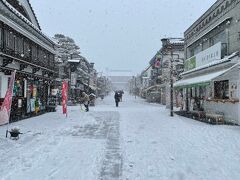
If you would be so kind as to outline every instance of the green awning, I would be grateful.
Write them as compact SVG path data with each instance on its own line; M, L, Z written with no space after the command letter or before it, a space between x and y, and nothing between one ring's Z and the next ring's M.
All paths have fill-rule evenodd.
M180 80L175 83L174 82L174 87L176 88L193 87L205 86L209 85L212 80L222 75L226 72L230 70L231 69L233 68L230 68L230 69L218 71L216 72L203 75L191 78L185 79Z

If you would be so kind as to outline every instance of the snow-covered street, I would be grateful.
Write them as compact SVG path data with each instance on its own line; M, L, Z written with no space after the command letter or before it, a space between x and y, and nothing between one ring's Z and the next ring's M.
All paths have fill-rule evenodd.
M113 96L106 97L104 100L98 100L96 107L90 107L90 112L88 113L81 111L79 106L75 106L69 107L69 114L66 119L61 113L61 108L59 107L58 112L45 114L34 118L24 120L10 125L10 128L17 126L23 133L18 141L7 139L5 137L6 126L0 126L0 180L46 180L50 179L67 180L159 180L234 180L240 179L240 128L236 126L215 126L184 118L176 115L172 118L169 115L169 110L166 110L163 106L155 104L149 104L140 99L125 95L121 103L119 108L114 107L114 101Z

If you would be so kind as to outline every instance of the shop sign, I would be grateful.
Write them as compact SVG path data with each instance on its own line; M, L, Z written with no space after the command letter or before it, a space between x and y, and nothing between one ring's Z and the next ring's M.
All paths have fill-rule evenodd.
M196 68L196 56L194 56L192 57L187 60L186 61L184 67L185 65L185 71L186 71Z
M30 100L30 106L31 112L35 112L35 99L33 98L31 99Z
M185 71L187 71L196 68L200 66L202 66L217 60L221 60L221 42L218 43L207 49L190 58L185 61Z
M77 74L73 73L71 75L71 85L74 86L75 86L77 81L76 75Z
M221 42L218 43L211 47L203 51L196 55L197 61L197 67L200 66L210 63L216 60L221 60Z

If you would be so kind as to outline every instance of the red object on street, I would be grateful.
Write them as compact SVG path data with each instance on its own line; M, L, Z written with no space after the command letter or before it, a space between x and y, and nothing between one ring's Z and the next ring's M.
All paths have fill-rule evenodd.
M16 71L14 71L14 73L13 71L10 79L8 88L2 105L0 111L0 125L3 125L9 123L11 109L12 101L13 91L15 79Z
M67 108L68 94L67 96L68 92L68 83L65 81L63 81L62 86L62 100L63 114L66 114L67 117Z

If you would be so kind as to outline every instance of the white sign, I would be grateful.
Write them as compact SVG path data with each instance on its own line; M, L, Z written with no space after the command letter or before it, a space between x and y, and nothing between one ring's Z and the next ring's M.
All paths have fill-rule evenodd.
M31 112L34 112L35 110L35 99L33 98L31 99L30 100L30 106Z
M196 67L197 67L207 64L216 60L221 60L221 42L218 43L207 49L201 52L196 55Z
M71 85L74 86L76 85L77 77L78 76L74 73L72 73L71 76Z
M214 61L221 60L221 42L218 43L203 51L190 58L185 61L185 70L187 71L212 62Z

